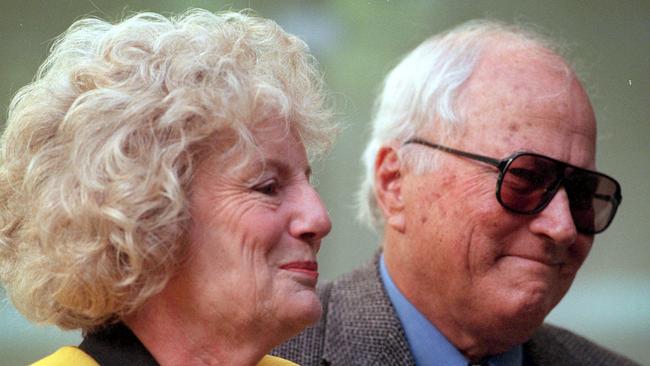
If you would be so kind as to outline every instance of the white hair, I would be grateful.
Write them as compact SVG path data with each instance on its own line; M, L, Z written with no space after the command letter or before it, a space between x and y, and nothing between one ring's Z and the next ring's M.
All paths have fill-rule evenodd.
M460 89L473 73L484 49L493 44L495 40L506 40L510 43L525 47L547 49L558 52L558 46L542 36L524 28L486 20L472 20L441 34L429 38L408 54L402 60L387 76L384 81L382 91L376 99L371 138L361 158L365 168L365 174L358 193L359 219L377 229L383 225L382 215L377 205L374 189L375 160L380 147L392 144L401 144L425 129L430 130L434 127L438 134L436 142L441 143L450 136L453 127L463 122L463 106L455 103ZM435 154L405 154L400 149L400 157L405 165L415 173L420 174L435 168Z

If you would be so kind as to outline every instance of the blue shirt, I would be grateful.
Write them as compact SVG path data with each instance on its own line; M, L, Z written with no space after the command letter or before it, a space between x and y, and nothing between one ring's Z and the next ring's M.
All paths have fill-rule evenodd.
M383 253L380 259L380 271L381 279L400 320L416 365L439 366L466 366L469 362L424 315L415 308L398 289L393 282L384 263ZM490 366L522 366L523 351L521 346L517 346L505 353L493 356L487 359Z

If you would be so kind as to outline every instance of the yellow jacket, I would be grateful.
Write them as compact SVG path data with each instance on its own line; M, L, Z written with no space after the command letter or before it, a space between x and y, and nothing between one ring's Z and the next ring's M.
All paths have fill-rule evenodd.
M31 366L100 366L96 361L77 347L66 346L61 348L54 353L32 364ZM298 366L297 364L281 358L267 355L256 366Z

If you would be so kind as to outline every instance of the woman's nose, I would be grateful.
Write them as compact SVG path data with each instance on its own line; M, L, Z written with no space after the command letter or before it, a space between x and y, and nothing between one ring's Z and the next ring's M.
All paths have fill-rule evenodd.
M305 241L315 242L319 241L329 233L332 226L329 215L318 193L310 184L306 183L302 189L298 198L295 202L296 207L290 227L290 231L291 235Z

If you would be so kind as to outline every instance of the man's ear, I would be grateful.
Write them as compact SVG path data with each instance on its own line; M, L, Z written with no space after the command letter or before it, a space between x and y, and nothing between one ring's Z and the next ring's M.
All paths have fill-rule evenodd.
M386 225L387 225L400 232L404 232L405 228L404 205L402 194L403 170L404 168L397 150L391 146L382 146L376 155L375 166L375 192L377 203L383 214Z

